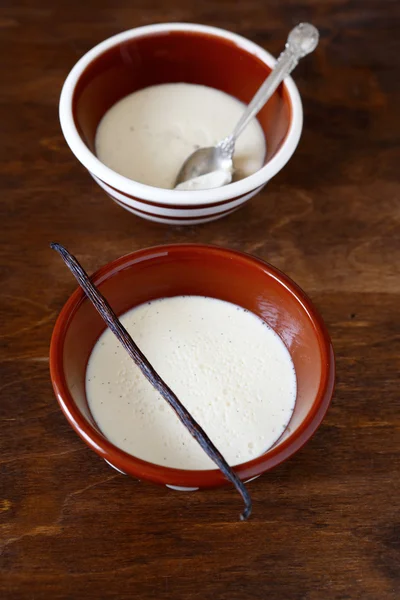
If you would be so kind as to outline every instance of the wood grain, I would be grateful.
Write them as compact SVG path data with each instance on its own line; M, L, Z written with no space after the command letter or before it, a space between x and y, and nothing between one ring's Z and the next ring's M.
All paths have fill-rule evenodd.
M7 599L102 599L341 600L394 600L400 597L400 528L399 505L400 429L398 379L400 348L399 137L400 4L394 0L330 0L272 1L116 0L3 0L0 9L1 88L0 93L1 152L0 337L0 597ZM56 405L48 375L48 345L55 318L75 284L48 244L55 238L71 249L90 271L131 250L167 242L210 242L250 252L281 268L309 293L327 322L337 355L337 386L332 407L317 434L292 460L249 485L255 508L248 524L236 521L237 497L232 488L184 495L129 479L111 470L75 436ZM75 61L97 42L124 29L153 22L177 20L199 22L230 28L278 55L290 27L300 20L311 20L323 34L319 50L300 65L295 76L304 101L305 127L300 145L290 163L248 206L219 222L188 228L160 226L133 217L112 203L82 169L65 144L58 124L57 105L62 82Z

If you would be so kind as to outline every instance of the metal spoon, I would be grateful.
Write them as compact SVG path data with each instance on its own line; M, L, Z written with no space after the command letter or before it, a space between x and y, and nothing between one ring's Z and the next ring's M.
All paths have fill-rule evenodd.
M221 169L229 173L233 172L233 162L232 158L234 153L236 140L250 122L258 113L272 95L284 78L289 75L297 65L300 59L310 53L316 48L319 38L318 30L313 25L306 23L301 23L290 32L284 50L279 57L274 68L256 93L237 124L231 135L226 138L213 147L204 147L197 150L188 157L181 168L176 179L175 186L192 179Z

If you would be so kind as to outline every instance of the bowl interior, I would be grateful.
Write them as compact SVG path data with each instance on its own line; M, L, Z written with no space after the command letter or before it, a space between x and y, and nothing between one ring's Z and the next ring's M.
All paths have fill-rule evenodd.
M298 289L281 274L262 262L241 254L211 247L182 245L150 249L129 255L100 270L94 280L117 314L121 314L134 306L146 301L161 297L191 294L209 296L232 302L246 308L264 319L281 337L289 350L295 365L298 385L296 405L290 424L274 448L278 447L303 427L317 400L318 393L324 377L322 365L327 362L322 335L316 327ZM85 374L87 362L94 344L104 328L104 323L89 301L78 291L70 300L62 318L61 335L57 342L66 388L71 399L83 417L98 431L88 408L85 392Z
M84 143L93 153L96 129L101 119L110 107L128 94L151 85L175 82L182 82L206 85L223 91L246 103L250 101L255 92L271 70L261 59L236 45L232 40L203 32L174 30L165 32L161 31L140 35L110 48L95 58L86 68L78 80L73 97L73 115L76 127ZM267 162L274 156L281 146L289 130L291 117L291 104L286 87L282 83L267 104L259 113L258 118L264 132L267 144Z

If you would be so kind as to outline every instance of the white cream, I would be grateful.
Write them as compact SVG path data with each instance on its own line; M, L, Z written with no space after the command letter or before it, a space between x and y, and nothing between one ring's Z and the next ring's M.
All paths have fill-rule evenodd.
M245 109L245 105L232 96L211 87L182 83L155 85L135 92L125 97L109 109L98 126L95 142L96 154L103 163L115 171L135 181L161 188L173 188L178 173L183 163L193 151L200 147L214 145L230 134ZM266 150L264 134L258 121L255 118L237 140L234 158L235 179L240 179L251 175L263 166Z
M153 301L132 309L121 317L121 321L158 372L204 429L232 466L259 456L275 443L289 423L296 399L296 377L290 354L278 335L257 316L231 303L199 296L180 296ZM108 328L99 338L89 359L86 376L86 390L89 406L95 420L106 437L114 444L132 455L156 464L185 469L211 469L216 467L181 423L168 405L147 381Z

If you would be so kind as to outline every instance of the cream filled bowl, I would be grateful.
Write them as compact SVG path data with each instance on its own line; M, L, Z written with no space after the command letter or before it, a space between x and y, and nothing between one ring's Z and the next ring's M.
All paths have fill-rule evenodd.
M93 275L93 280L154 366L205 430L243 480L247 481L280 464L304 445L320 424L330 403L334 382L334 360L332 348L325 326L310 301L294 282L265 262L244 254L221 248L202 245L171 245L151 248L129 254L103 267ZM50 360L51 377L56 397L69 423L88 445L112 466L123 473L179 489L193 489L223 485L228 482L202 452L160 397L150 396L154 391L136 369L82 291L78 288L66 303L56 323L51 341Z
M101 149L96 141L99 125L103 126L108 112L120 103L124 104L131 95L156 86L179 84L188 84L195 92L196 86L230 96L230 100L247 104L270 72L276 61L268 52L245 38L221 29L200 25L180 23L165 23L136 28L109 38L92 49L79 60L66 79L60 98L60 121L64 136L71 150L96 181L116 203L138 216L158 222L183 225L211 221L231 213L255 195L290 159L300 138L302 127L302 108L299 93L292 79L286 78L259 114L255 124L263 136L266 150L264 158L259 151L254 162L258 170L250 169L249 175L228 185L216 189L183 191L161 187L162 177L153 178L157 185L150 185L152 178L146 177L140 182L128 177L129 169L120 169L105 158L104 147L105 132L101 131ZM131 160L135 165L145 157L137 150L132 153ZM184 121L171 124L179 134L179 128L188 129ZM200 98L199 103L205 107L207 103ZM169 151L166 143L165 150L167 160ZM218 129L214 134L219 136L223 132ZM157 118L162 123L162 115Z

